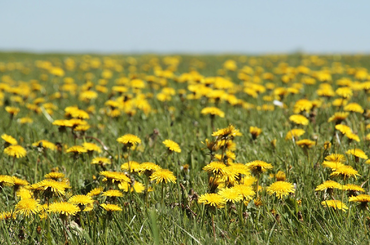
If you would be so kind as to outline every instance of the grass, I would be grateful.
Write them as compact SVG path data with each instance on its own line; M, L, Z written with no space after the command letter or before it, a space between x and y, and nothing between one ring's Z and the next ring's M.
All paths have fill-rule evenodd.
M326 155L333 153L344 154L348 149L359 148L368 154L368 141L364 140L368 132L369 95L365 89L355 90L354 81L365 83L369 77L359 79L360 68L369 69L370 56L311 56L299 54L248 57L234 55L226 56L183 56L169 57L151 55L131 56L99 56L51 54L38 55L34 54L0 53L0 66L2 113L1 133L13 136L27 151L26 157L13 159L4 153L5 145L0 152L1 175L17 176L33 184L44 179L44 175L56 168L65 175L71 188L64 194L46 199L45 192L33 194L41 203L67 201L72 195L85 194L95 188L118 189L118 185L109 185L99 173L104 170L124 172L119 167L129 159L140 163L151 162L171 171L176 177L176 183L157 184L144 175L128 174L131 179L153 189L150 193L123 192L123 197L109 199L101 195L94 197L93 210L65 217L49 212L46 218L40 217L41 211L28 216L17 213L16 218L2 219L0 223L0 243L17 244L29 243L48 244L117 244L125 243L152 244L275 244L280 243L303 244L324 244L367 243L369 230L368 209L361 210L358 204L348 201L347 192L335 189L331 197L329 192L316 192L316 187L330 178L342 184L352 183L363 186L366 195L370 190L368 179L369 168L364 159L356 162L354 157L347 155L344 163L359 171L360 177L347 179L330 177L332 170L321 165ZM210 116L201 114L202 108L214 106L225 112L225 118L214 118L214 129L221 129L233 124L243 135L232 140L236 145L234 162L246 164L255 160L261 160L271 164L274 168L260 174L258 184L262 187L258 195L262 205L257 205L256 198L248 203L226 204L224 208L215 208L197 202L200 196L210 191L208 173L202 169L212 161L204 139L214 140ZM321 83L330 83L334 91L339 87L337 80L348 77L353 94L348 101L360 104L366 111L362 114L353 112L341 123L348 125L360 138L360 142L350 141L344 136L338 142L334 122L328 122L328 118L344 108L331 105L338 95L328 98L319 97L316 92ZM178 89L186 89L186 95L191 95L190 86L203 81L198 74L182 75L195 70L205 77L223 76L233 82L233 89L223 89L224 95L232 94L252 107L231 104L223 99L219 101L210 98L209 92L194 100L179 96ZM91 127L84 134L68 131L62 134L51 121L65 118L64 108L74 106L89 112L90 118L86 120ZM311 120L307 126L296 125L289 121L297 101L304 98L312 101L320 99L322 106L302 114ZM267 193L267 188L277 180L274 176L279 170L285 173L287 182L295 184L295 192L281 199ZM301 86L297 93L274 98L275 89L265 91L254 98L242 91L255 83L268 87L267 82L277 87L290 88ZM1 185L0 203L2 212L13 212L21 197L15 197L13 187ZM285 140L286 133L293 128L302 128L306 133L298 139L312 139L317 143L305 153L293 140ZM83 144L89 141L100 146L104 151L76 155L65 152L70 146ZM116 139L126 134L133 134L141 138L141 144L128 152ZM321 206L321 202L333 197L349 206L346 212ZM31 145L39 139L61 144L62 150L46 150ZM109 100L121 101L120 117L109 117L110 108L104 104ZM179 144L182 153L170 153L162 143L167 138ZM93 158L98 156L110 157L113 163L104 167L90 164ZM159 101L156 96L165 88L175 88L170 101ZM146 113L137 105L129 108L125 102L135 100L148 102L150 110ZM99 96L91 100L79 98L88 85ZM118 205L123 211L108 212L99 205L108 202ZM73 78L76 85L71 91L63 91L64 77ZM128 81L138 77L145 82L145 87L139 90L132 87ZM128 91L123 98L112 89L121 81ZM262 132L254 141L248 131L252 125L261 128ZM4 109L8 106L18 107L21 111L13 117ZM226 60L235 60L238 68L234 71L223 65ZM331 81L322 80L318 72L327 69L331 75ZM58 107L47 113L41 106L48 101ZM242 69L245 65L251 67L254 72L241 78ZM286 107L273 106L273 102L263 96L269 96L284 103ZM62 67L65 73L61 76L54 75L51 67ZM300 64L311 69L307 75L297 72ZM21 124L18 120L25 117L33 118L32 124ZM304 77L314 78L316 83L311 85L302 83ZM156 86L150 86L147 75L153 75L157 81ZM157 67L173 72L168 78ZM54 92L61 92L62 99L53 98ZM107 89L106 93L98 91L97 84ZM324 144L331 141L331 148L324 151ZM282 81L284 75L291 76L289 83ZM263 79L266 73L274 74L272 79ZM134 109L133 116L124 109ZM153 131L158 129L159 135L154 138ZM44 102L36 103L36 98L43 98ZM109 69L112 75L101 75ZM268 110L262 105L270 105L273 110ZM192 78L180 82L185 75ZM40 109L32 110L31 103ZM275 148L270 142L276 138Z

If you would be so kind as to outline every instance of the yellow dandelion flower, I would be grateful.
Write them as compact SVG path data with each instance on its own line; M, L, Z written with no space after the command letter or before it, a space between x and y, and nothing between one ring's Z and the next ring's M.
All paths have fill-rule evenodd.
M83 146L88 152L92 152L95 151L100 153L101 152L102 152L101 148L97 145L93 143L91 143L85 142L84 144L83 142Z
M221 190L220 190L218 194L224 198L226 202L235 203L240 201L244 198L243 197L236 189L232 188L225 188Z
M33 198L33 192L27 188L21 187L23 188L21 188L16 192L16 196L20 198L21 200L25 199L29 199Z
M50 204L47 211L49 213L54 213L61 214L67 216L76 215L80 210L80 209L77 205L67 202L56 202Z
M123 193L118 190L109 190L107 191L102 193L102 196L113 197L122 197L123 195Z
M56 180L64 178L66 176L62 173L58 172L51 172L47 174L43 177L46 179L52 179Z
M100 187L92 189L88 194L87 192L87 196L91 196L92 197L100 195L103 191L104 188L103 187Z
M330 175L331 176L340 176L346 179L350 177L355 177L357 180L357 176L361 176L358 173L358 171L354 169L350 166L346 165L339 167L333 171Z
M343 134L346 134L352 132L351 128L346 125L340 124L336 125L335 128Z
M101 204L100 206L104 209L109 212L122 211L122 207L121 209L118 205L112 204Z
M91 164L97 164L104 165L111 164L111 160L109 158L103 157L96 157L93 159L92 160Z
M370 202L370 195L365 194L361 194L357 196L353 196L349 198L349 202L357 202L364 203L368 204L366 203Z
M344 107L345 112L346 111L348 111L360 113L362 114L364 111L364 110L359 104L355 103L350 103L348 104Z
M11 145L4 149L4 153L12 157L18 158L22 158L26 156L27 152L22 146L18 145Z
M349 208L345 205L345 204L338 200L325 200L327 201L322 201L321 204L322 205L325 207L329 207L340 210L345 211Z
M368 156L360 149L349 149L351 150L347 150L346 153L348 155L352 155L358 158L361 158L366 160L367 158L368 160Z
M206 172L211 172L217 175L224 174L226 170L226 165L224 163L220 162L212 162L204 167L203 166L203 170L208 171Z
M295 103L294 108L294 113L299 113L303 111L309 112L313 106L312 102L306 99L302 99L300 100L299 100Z
M174 152L181 153L181 149L177 143L171 140L168 140L168 139L162 142L166 147L167 147L169 151Z
M150 180L152 181L156 181L156 185L157 184L164 182L166 183L169 182L176 183L176 178L172 172L170 170L166 169L160 169L156 171L150 176Z
M0 175L0 185L1 187L6 186L13 186L14 184L14 178L10 176L6 175Z
M350 140L354 140L358 142L360 142L360 140L359 136L355 134L352 132L346 132L345 136L349 138Z
M121 165L121 170L126 170L132 172L140 172L141 170L141 164L135 161L131 161L127 162Z
M208 114L212 116L218 116L222 118L226 117L225 116L225 113L218 108L216 107L207 107L203 109L202 108L201 114L206 115Z
M298 141L297 140L296 145L297 145L303 148L310 148L315 145L316 145L316 142L311 140L305 139L303 139Z
M251 200L252 200L256 193L255 192L253 189L253 187L251 186L242 185L238 184L239 185L235 185L232 188L242 196L244 201Z
M140 165L140 168L143 173L144 172L148 172L148 173L153 171L157 171L157 170L161 169L161 167L154 163L150 162L145 162Z
M27 181L14 176L12 176L14 185L19 187L21 186L25 186L29 185L29 182Z
M254 126L251 126L249 129L249 131L252 136L253 140L254 140L262 133L262 129L259 128Z
M222 208L226 204L226 200L221 195L214 193L209 193L201 195L198 199L198 203L208 205L213 207Z
M87 151L83 146L75 145L77 146L73 146L69 148L68 148L66 152L69 153L79 154L80 153L86 153Z
M256 160L248 163L246 163L246 165L252 172L261 173L273 168L274 167L270 164L260 160Z
M14 213L10 212L1 212L0 215L0 221L3 220L8 220L12 218L14 219L16 218L16 214L13 212Z
M353 184L345 184L347 185L343 185L343 190L347 191L360 192L365 192L365 189L360 186Z
M321 164L325 167L332 168L330 169L334 170L340 167L345 166L343 163L334 161L325 161Z
M5 134L4 133L1 137L4 141L11 145L16 145L18 144L17 140L12 137L12 136Z
M307 125L309 124L309 120L305 117L301 115L293 115L289 117L289 120L294 123L300 125Z
M134 145L141 144L141 139L138 137L134 135L130 134L125 134L127 135L121 136L121 137L117 139L117 143L118 142L128 146L129 147L133 146Z
M41 191L49 191L56 194L57 195L64 195L65 193L65 189L67 189L71 188L69 184L65 182L59 182L52 179L46 179L32 185L31 184L31 189Z
M127 176L125 173L121 172L103 171L99 173L99 174L107 178L107 180L113 183L116 182L120 182L124 181L125 182L131 182L130 178L128 177Z
M291 139L299 137L305 133L305 130L301 129L293 129L291 130L290 130L287 134L285 138L285 140L291 140Z
M82 211L91 211L91 209L90 207L86 207L92 205L94 201L91 196L85 195L73 195L68 201L69 203L76 204L81 210Z
M326 181L322 184L318 185L315 190L316 191L323 191L329 189L340 189L340 190L344 187L339 183L331 180L327 180L329 181Z
M286 174L282 171L278 171L278 172L275 176L278 182L279 181L285 181L286 179Z
M20 124L29 124L33 123L33 119L29 117L22 117L24 118L19 118L18 121Z
M232 139L237 136L242 136L242 135L238 129L234 129L236 128L232 125L227 126L229 127L222 129L217 130L219 131L213 132L212 136L217 137L216 139L218 140L223 139Z
M128 192L130 189L130 192L143 193L145 189L145 186L141 183L137 181L135 181L133 185L133 187L130 183L124 182L120 182L122 183L118 184L118 188L124 191L124 192Z
M294 185L291 183L283 181L277 181L269 186L266 190L267 190L268 194L272 195L274 194L280 199L281 199L285 196L289 195L289 193L294 193L295 191Z
M38 201L33 199L23 199L17 203L15 207L15 213L27 216L27 217L37 213L38 212L39 212L40 205Z
M338 124L339 124L347 118L349 114L348 112L336 112L333 116L328 119L328 122L332 122L333 121L337 123Z
M13 116L17 115L20 111L20 109L16 107L12 107L9 106L5 107L5 110L12 116Z
M53 150L56 150L57 148L55 144L50 142L46 140L42 140L38 141L32 144L32 146L37 147L41 147Z
M331 154L325 157L325 160L335 162L345 162L346 159L344 155L340 154L336 154L335 153Z

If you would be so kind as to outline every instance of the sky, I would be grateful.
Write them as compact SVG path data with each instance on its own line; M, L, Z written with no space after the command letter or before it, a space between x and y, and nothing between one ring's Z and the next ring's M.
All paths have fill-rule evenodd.
M226 1L212 0L130 0L108 0L104 1L90 0L39 0L35 1L17 0L0 0L0 51L54 52L137 53L242 53L246 54L298 52L315 53L370 53L370 13L370 1L313 0L307 1L288 0L264 1L230 0Z

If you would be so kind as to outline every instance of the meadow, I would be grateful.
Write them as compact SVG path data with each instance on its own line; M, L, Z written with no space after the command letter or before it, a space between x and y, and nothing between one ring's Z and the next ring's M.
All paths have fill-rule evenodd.
M313 55L303 54L190 56L140 55L97 55L0 53L1 168L0 177L0 244L9 244L286 244L368 244L370 220L368 203L370 199L369 171L370 115L370 55Z

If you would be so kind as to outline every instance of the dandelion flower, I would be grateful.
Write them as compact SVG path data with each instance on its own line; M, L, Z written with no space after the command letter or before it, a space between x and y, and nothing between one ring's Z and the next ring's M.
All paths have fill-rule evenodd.
M125 134L127 135L121 136L121 137L117 139L117 142L121 143L129 147L139 144L141 144L141 139L138 137L134 135L130 134Z
M301 115L293 115L289 117L289 120L294 123L296 124L303 125L308 125L309 121L307 118Z
M291 130L290 130L287 134L285 138L285 140L291 140L291 139L299 137L305 133L305 130L301 129L293 129Z
M311 140L305 139L303 139L298 141L297 140L296 144L301 147L304 148L310 148L315 145L316 145L316 142Z
M249 169L254 172L260 173L265 172L265 171L273 168L274 167L270 164L260 160L257 160L250 162L246 164Z
M127 176L125 173L121 172L103 171L99 173L99 174L107 178L107 180L108 180L113 183L116 182L123 182L121 181L127 182L131 182L130 178L128 177Z
M347 118L349 114L348 112L336 112L333 116L328 119L328 122L332 122L333 121L337 123L335 124L339 124Z
M174 152L176 152L181 153L181 149L177 143L171 140L170 140L166 139L168 140L163 141L163 144L167 147L169 151Z
M203 109L202 108L201 114L205 115L210 114L212 116L218 116L222 118L226 117L225 116L225 113L218 108L216 107L207 107Z
M141 167L140 163L139 163L135 161L131 161L127 162L121 165L121 170L126 170L132 172L139 172L141 171Z
M365 160L369 158L368 157L361 149L349 149L351 150L347 150L346 153L348 155L352 155L358 158L365 159Z
M243 197L236 189L232 188L225 188L221 190L220 190L218 194L224 198L226 202L235 203L240 201L244 198Z
M355 103L350 103L348 104L344 107L345 112L346 111L348 111L360 113L362 114L364 111L364 110L359 104Z
M218 194L214 193L208 193L201 195L198 199L198 203L208 205L212 207L222 208L226 203L226 202L225 198Z
M46 179L51 179L56 180L64 178L66 176L62 173L58 172L51 172L47 174L43 177Z
M92 160L91 164L99 164L105 166L103 165L111 164L111 160L109 158L103 157L96 157L93 159Z
M26 156L27 152L22 146L18 145L11 145L4 149L4 153L12 157L18 158L22 158Z
M212 136L217 137L217 140L222 139L232 139L237 136L241 136L242 135L239 130L235 129L236 128L232 125L227 126L229 127L222 129L217 130L219 131L213 132Z
M123 196L122 192L121 192L118 190L109 190L107 191L102 193L102 196L113 197L121 197Z
M38 141L32 144L32 146L37 147L48 148L46 149L56 150L57 148L55 144L50 142L46 140L42 140Z
M271 195L275 194L279 199L281 199L285 196L289 195L289 193L293 193L295 192L294 185L291 183L283 181L278 181L272 184L266 189L269 194Z
M102 152L101 148L97 145L93 143L91 143L85 142L84 144L83 142L83 147L88 151L86 152L91 152L95 151L99 153Z
M156 181L157 185L159 183L165 182L165 183L169 182L176 183L176 178L173 173L173 172L167 169L161 169L156 171L150 176L150 180L152 181Z
M349 198L349 202L358 202L368 204L366 203L370 202L370 195L365 194L361 194L357 196L353 196Z
M345 166L344 164L340 162L329 161L325 161L321 164L325 167L332 168L330 169L335 170L340 167Z
M325 157L325 160L335 162L345 162L346 159L344 155L340 154L337 154L333 153L335 154L331 154Z
M12 137L12 136L5 134L4 133L1 137L5 142L11 145L16 145L18 144L17 140Z
M345 184L347 185L343 185L343 190L353 192L365 192L365 189L360 186L353 184ZM349 196L351 196L350 194Z
M345 204L338 200L325 200L327 201L322 201L321 204L322 205L325 207L332 207L332 208L344 211L346 211L348 208Z
M342 133L342 134L346 134L352 132L351 128L346 125L340 124L339 124L334 127Z
M124 182L120 182L122 183L118 184L118 188L124 191L124 192L128 192L130 189L130 192L143 193L144 189L145 191L145 186L141 183L137 181L135 181L133 185L133 187L130 183Z
M70 203L78 205L81 210L87 211L85 206L87 206L93 204L94 201L91 196L83 195L74 195L67 201Z
M92 189L88 194L87 192L87 196L91 196L91 197L100 195L103 191L103 187L100 187Z
M327 181L326 181L322 184L318 185L315 190L316 191L323 191L329 189L340 189L340 190L344 187L339 183L335 181L329 180Z
M68 148L66 152L69 153L79 154L80 153L85 153L88 151L82 146L81 146L75 145L77 146L73 146L69 148Z
M226 169L226 165L224 163L220 162L212 162L210 163L204 167L203 166L203 170L208 171L206 172L211 172L217 175L225 173Z
M54 202L56 203L51 203L48 208L47 212L52 213L56 213L61 214L67 216L76 215L80 210L80 209L77 205L67 202Z
M109 212L122 211L122 207L121 209L118 205L112 204L101 204L100 206L104 209Z
M239 184L238 185L234 185L232 188L242 196L244 201L251 200L252 200L256 193L255 192L252 186L248 186Z
M14 181L13 177L6 175L0 175L0 185L1 187L6 186L12 186L14 185Z
M257 127L251 126L249 129L250 133L252 136L253 140L254 140L262 133L262 129L261 129Z
M33 199L23 199L17 203L15 207L15 213L27 216L27 217L33 215L31 214L36 214L39 210L40 205L38 201Z
M346 165L339 167L333 171L330 175L331 176L340 176L346 179L350 177L355 177L357 180L357 176L361 176L358 173L358 171L354 169L350 166Z

